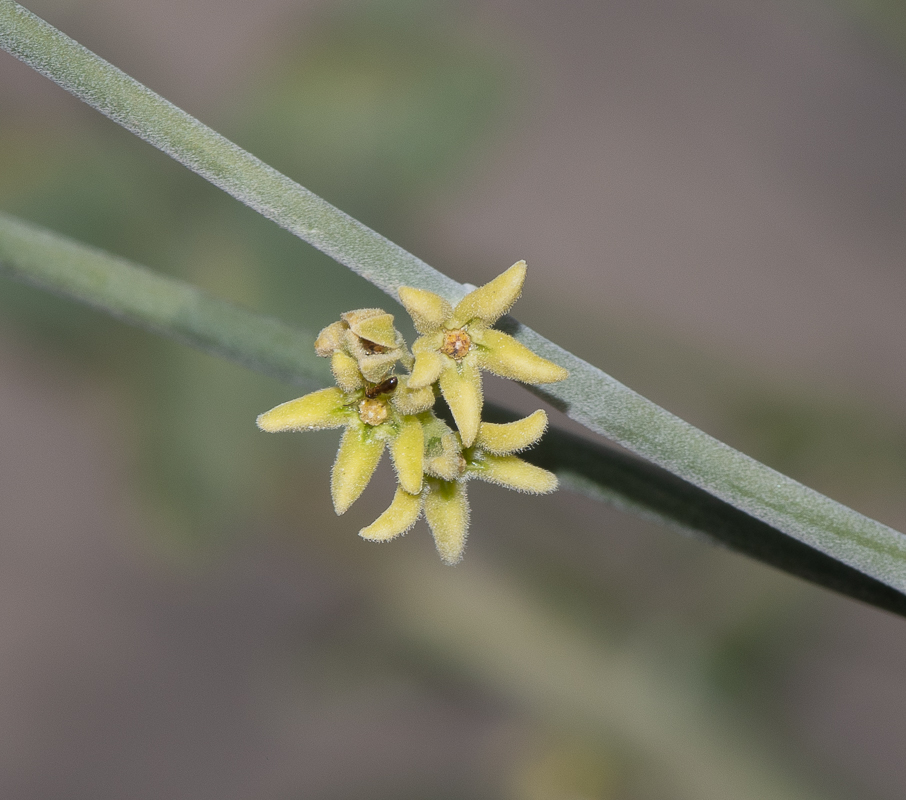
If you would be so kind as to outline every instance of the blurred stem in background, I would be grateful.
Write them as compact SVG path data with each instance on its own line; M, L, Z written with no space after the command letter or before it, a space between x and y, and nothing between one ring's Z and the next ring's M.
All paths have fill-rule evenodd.
M449 26L432 27L412 12L419 4L373 3L367 20L339 15L327 21L320 45L285 58L265 88L237 104L244 118L226 123L237 138L285 171L311 175L311 187L367 223L403 241L418 234L407 229L407 213L450 176L485 139L504 109L510 76L499 55L468 42ZM136 153L118 132L103 128L65 142L6 120L0 161L6 174L25 174L24 180L3 183L0 200L23 215L263 308L316 329L350 306L382 304L386 299L356 278L232 202L157 154ZM387 570L387 585L375 589L410 636L434 643L444 662L461 664L473 679L545 718L558 713L545 698L553 691L566 722L594 744L605 731L622 730L644 759L666 764L672 778L664 783L704 797L720 787L689 771L707 761L788 797L799 796L793 782L761 773L759 750L723 727L707 703L686 715L689 687L663 682L649 653L616 656L610 647L584 641L598 631L580 631L546 613L537 599L489 569L477 586L442 574L437 598L427 597L435 573L403 561ZM266 454L252 427L240 428L234 421L286 397L284 387L120 328L112 337L108 325L73 307L8 284L0 299L10 319L109 368L132 393L145 438L137 452L152 454L145 470L185 518L186 536L208 528L217 536L260 516L276 482L295 492L304 466L290 456L294 444L269 444ZM766 435L750 434L758 445L776 441L780 458L794 459L832 446L833 459L817 459L846 471L852 448L840 444L840 420L820 397L784 404L766 392L759 406L749 385L740 384L738 416L757 416ZM629 687L648 713L628 722L629 704L587 703L589 674L615 676L616 683L636 669ZM879 424L865 430L864 453L880 440L901 470L903 461L902 433ZM689 725L668 742L640 719L676 719L679 713ZM511 671L507 665L531 666L537 656L537 669L566 670L566 676ZM810 420L809 434L796 439L798 450L790 453L789 427L801 433L800 417ZM405 80L416 85L415 101L397 90ZM310 356L286 349L287 364ZM730 394L716 380L702 391ZM572 683L571 663L585 667ZM368 37L373 25L381 25L385 35ZM274 466L274 447L286 460ZM54 159L63 172L51 179ZM462 619L473 605L482 613ZM336 130L317 123L336 119ZM412 568L400 577L394 569Z

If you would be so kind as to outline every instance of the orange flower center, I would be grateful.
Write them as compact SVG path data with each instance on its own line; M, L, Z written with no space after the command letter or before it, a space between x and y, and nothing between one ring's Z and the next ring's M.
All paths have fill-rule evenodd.
M376 426L386 421L389 415L388 409L386 403L378 399L372 398L365 398L359 403L358 410L360 418L364 423L372 426Z
M463 359L468 353L472 346L472 341L468 334L465 330L448 331L441 346L440 352L458 361Z

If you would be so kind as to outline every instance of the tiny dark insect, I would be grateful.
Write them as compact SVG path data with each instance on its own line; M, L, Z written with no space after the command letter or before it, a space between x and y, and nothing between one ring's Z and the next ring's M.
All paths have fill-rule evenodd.
M380 394L392 392L396 387L398 383L398 379L396 376L392 376L378 384L370 385L365 388L365 396L368 398L373 398Z

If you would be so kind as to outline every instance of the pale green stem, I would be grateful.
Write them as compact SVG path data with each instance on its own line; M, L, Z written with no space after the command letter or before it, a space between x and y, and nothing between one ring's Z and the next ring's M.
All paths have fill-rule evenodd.
M205 351L228 358L277 378L310 388L322 386L331 379L327 363L314 354L314 335L231 304L186 283L165 276L0 213L0 273L50 290L58 294L83 302L137 326L157 332Z
M400 284L434 291L452 301L460 299L466 289L319 198L189 116L11 0L0 0L0 45L78 97L256 210L338 260L395 297ZM901 591L906 592L906 537L840 504L759 463L693 427L528 328L510 320L511 330L520 341L571 371L570 379L537 392L589 429L606 436L768 524Z
M209 353L224 356L259 371L308 388L317 388L332 383L326 361L313 355L313 335L223 301L192 286L0 213L0 273L85 303L125 321L158 332ZM526 458L558 474L562 487L711 540L813 582L906 616L906 597L891 588L787 536L662 469L623 453L553 428ZM485 417L500 422L515 420L516 415L486 404Z

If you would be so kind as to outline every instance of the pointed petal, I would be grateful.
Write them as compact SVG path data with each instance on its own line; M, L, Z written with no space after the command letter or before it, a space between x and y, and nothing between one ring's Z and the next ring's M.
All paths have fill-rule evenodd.
M338 385L341 389L347 392L351 392L364 386L364 379L359 369L357 361L353 357L342 351L335 351L331 357L331 370Z
M360 531L360 536L371 541L388 541L408 531L416 522L420 514L422 506L422 498L417 494L410 494L398 487L391 505L379 517L375 522Z
M513 455L499 456L487 454L478 462L471 464L467 473L471 477L518 491L533 494L545 494L556 490L558 486L558 479L553 473L531 464Z
M337 321L321 330L315 342L315 349L318 356L325 357L330 355L340 348L343 342L343 338L347 327L345 323L341 321Z
M403 415L411 415L418 414L431 408L435 402L435 396L433 386L427 385L417 389L413 389L409 386L408 377L399 377L398 387L391 397L391 403L398 412Z
M386 442L373 436L362 426L353 424L348 426L344 432L331 477L331 492L336 514L341 515L354 503L365 489L381 457Z
M437 330L452 315L452 306L443 298L432 292L411 287L400 287L398 294L401 302L412 318L416 329L419 333L424 334Z
M451 321L447 324L448 328L460 327L477 318L489 326L506 313L520 296L526 273L526 265L524 261L519 261L496 278L465 296L456 307Z
M413 344L412 351L415 355L426 352L438 352L442 346L445 336L445 331L441 330L420 336Z
M313 430L343 427L347 423L348 411L344 406L347 400L345 394L338 388L332 387L327 389L320 390L280 405L256 418L258 427L268 432Z
M415 361L408 383L409 389L420 389L431 385L437 381L445 367L450 363L447 357L437 352L416 352Z
M480 335L479 363L481 367L499 376L531 384L543 384L564 380L569 374L566 369L536 354L510 336L497 330L485 330Z
M362 374L370 383L379 383L389 376L399 358L399 352L394 350L385 353L363 356L356 361Z
M415 416L403 417L399 433L390 445L391 455L400 485L405 491L411 494L416 494L421 492L423 468L424 440L422 425Z
M538 410L526 418L505 424L481 423L475 444L487 452L498 455L511 454L525 449L536 443L541 437L546 429L548 421L546 413L542 410Z
M351 330L359 337L384 347L393 348L397 347L397 332L393 324L394 316L379 309L363 309L356 311L344 313L342 317L348 324Z
M448 365L441 374L439 383L440 389L452 413L464 447L472 446L478 431L483 403L480 373L471 359L464 360L458 365L448 359Z
M437 549L443 561L451 566L461 560L468 530L469 516L469 508L464 482L432 481L431 487L425 498L424 505L426 518L432 531Z

